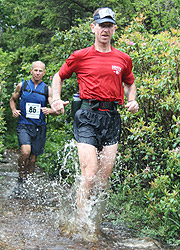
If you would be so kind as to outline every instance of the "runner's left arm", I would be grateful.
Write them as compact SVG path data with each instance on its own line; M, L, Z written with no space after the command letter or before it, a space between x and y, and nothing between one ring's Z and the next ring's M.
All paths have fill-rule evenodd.
M129 111L132 113L134 113L138 112L139 108L139 106L136 100L136 87L134 83L132 84L128 84L124 83L124 88L125 92L128 102L125 106L128 110Z

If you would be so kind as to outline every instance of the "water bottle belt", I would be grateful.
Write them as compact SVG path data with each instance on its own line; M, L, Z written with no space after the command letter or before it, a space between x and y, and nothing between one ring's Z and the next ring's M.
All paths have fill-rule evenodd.
M100 110L105 111L110 110L108 111L115 110L117 109L117 103L115 102L108 102L95 100L91 100L83 99L82 102L81 108L89 108L93 110Z

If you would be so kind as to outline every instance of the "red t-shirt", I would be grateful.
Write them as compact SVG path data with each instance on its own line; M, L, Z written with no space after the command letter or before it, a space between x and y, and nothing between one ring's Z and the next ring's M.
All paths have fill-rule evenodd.
M75 51L66 61L62 66L59 71L59 75L63 80L71 77L73 72L75 72L77 76L77 81L79 85L79 93L81 99L94 99L102 101L107 101L109 102L114 101L118 101L119 104L123 104L124 100L124 90L122 82L129 84L133 83L135 79L132 70L132 63L131 59L127 54L120 51L112 47L111 48L111 52L105 53L100 52L95 49L93 44L93 46L83 49Z

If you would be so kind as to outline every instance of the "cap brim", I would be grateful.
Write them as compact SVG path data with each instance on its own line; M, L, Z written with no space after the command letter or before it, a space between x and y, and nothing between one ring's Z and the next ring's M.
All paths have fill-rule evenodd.
M115 20L114 20L111 18L103 18L95 20L97 24L98 23L99 24L107 22L110 23L116 24Z

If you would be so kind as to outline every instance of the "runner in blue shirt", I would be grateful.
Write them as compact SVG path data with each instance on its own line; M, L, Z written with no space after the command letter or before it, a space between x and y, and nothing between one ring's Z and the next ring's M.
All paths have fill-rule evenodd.
M30 80L24 82L24 81L18 84L10 100L10 107L12 111L12 115L14 118L18 118L17 130L17 134L20 148L21 148L21 152L20 156L18 160L18 167L19 175L18 182L23 183L28 176L34 174L36 160L38 155L42 154L45 145L46 139L46 127L45 116L49 114L56 115L60 112L56 112L50 108L46 107L47 100L51 105L51 88L42 81L42 79L45 74L45 64L40 61L36 61L32 63L31 74L32 76ZM17 109L16 104L17 100L21 97L20 104L20 109Z

